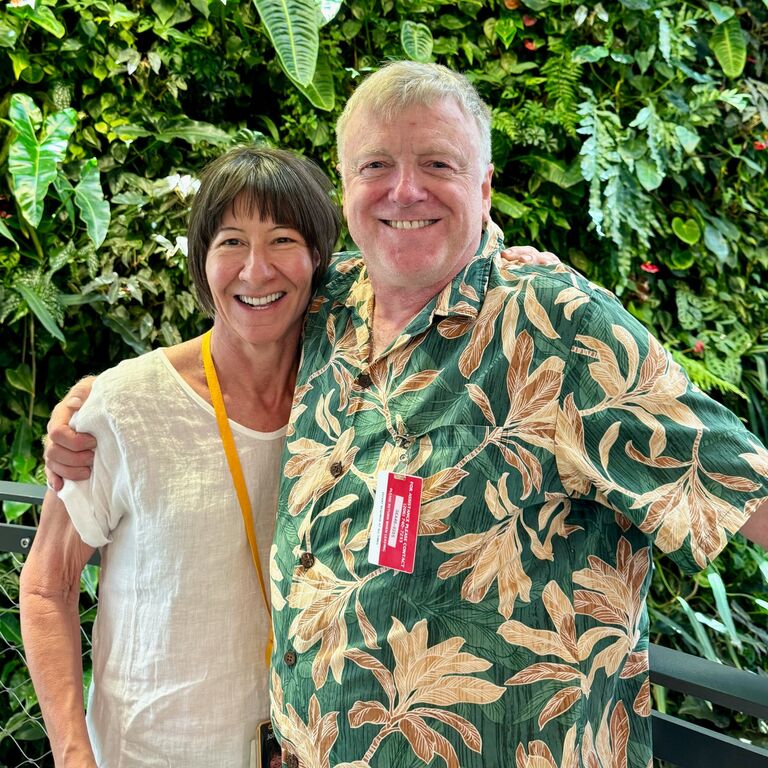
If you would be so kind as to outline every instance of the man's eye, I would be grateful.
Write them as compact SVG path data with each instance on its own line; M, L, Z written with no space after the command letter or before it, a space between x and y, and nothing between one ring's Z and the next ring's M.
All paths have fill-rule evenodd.
M362 171L369 170L375 170L380 169L384 167L384 163L381 161L371 161L362 166Z
M440 161L432 161L430 164L431 167L439 169L447 169L450 167L446 162Z

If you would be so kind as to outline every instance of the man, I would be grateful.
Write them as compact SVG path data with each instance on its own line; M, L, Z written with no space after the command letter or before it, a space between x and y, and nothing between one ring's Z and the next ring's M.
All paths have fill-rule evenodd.
M272 661L272 714L287 766L348 768L439 765L469 767L590 764L642 767L651 765L646 597L653 542L691 571L705 567L737 530L766 545L768 454L732 415L694 389L661 347L610 296L564 268L501 269L492 259L502 245L490 217L490 114L466 79L439 66L398 61L370 76L355 92L338 123L338 138L345 213L359 253L341 260L310 313L287 443L271 573L275 643Z

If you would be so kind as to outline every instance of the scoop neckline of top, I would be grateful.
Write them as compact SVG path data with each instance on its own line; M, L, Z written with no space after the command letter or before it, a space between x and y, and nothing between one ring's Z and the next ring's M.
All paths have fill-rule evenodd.
M171 362L161 347L155 350L162 362L175 380L189 398L202 408L215 420L215 412L212 405L199 395L181 375ZM244 434L263 440L275 439L279 437L284 437L287 433L287 424L274 431L268 432L258 431L243 425L229 418L228 420L233 429Z

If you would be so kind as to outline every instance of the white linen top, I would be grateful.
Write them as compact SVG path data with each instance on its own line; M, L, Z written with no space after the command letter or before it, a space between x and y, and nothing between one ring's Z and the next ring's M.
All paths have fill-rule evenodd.
M88 699L87 724L99 768L201 768L250 766L251 745L258 723L270 717L265 649L268 637L266 612L213 410L181 377L160 349L101 373L84 407L74 417L72 426L95 435L99 444L90 480L66 483L60 495L83 542L101 549L99 604L93 636L93 677ZM267 588L282 447L286 429L262 434L230 421L253 508L255 530Z

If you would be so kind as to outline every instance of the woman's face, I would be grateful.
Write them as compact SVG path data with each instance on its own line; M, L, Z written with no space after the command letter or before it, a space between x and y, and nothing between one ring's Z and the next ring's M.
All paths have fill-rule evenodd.
M239 340L251 345L298 342L304 316L311 294L311 285L315 262L305 241L298 231L286 225L259 218L257 210L252 212L236 202L225 213L211 241L206 258L206 272L216 311L215 323L218 330L228 335L231 340Z

